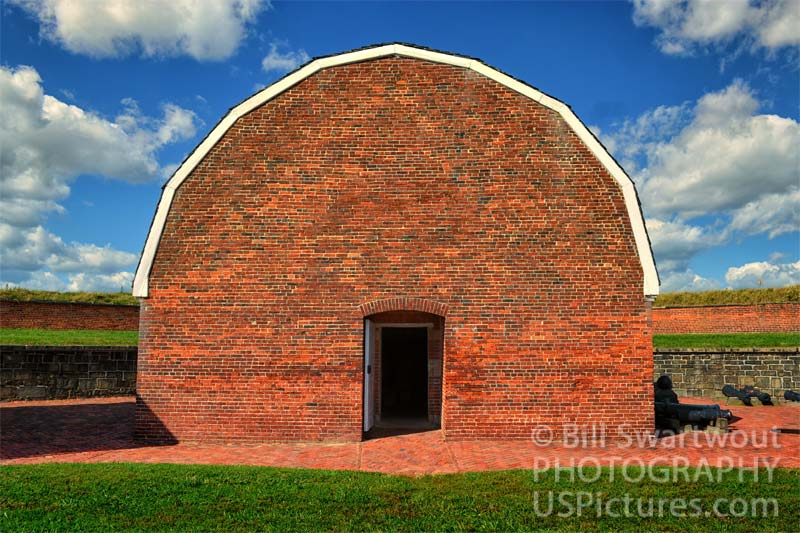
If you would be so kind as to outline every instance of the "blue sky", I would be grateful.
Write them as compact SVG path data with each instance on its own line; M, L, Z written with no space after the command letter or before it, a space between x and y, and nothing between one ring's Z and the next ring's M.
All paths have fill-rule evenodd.
M0 206L0 283L57 290L128 290L164 180L228 109L312 57L385 42L402 41L476 57L570 104L636 180L664 291L800 284L800 164L798 159L800 92L800 1L703 0L614 2L414 3L267 2L262 0L207 0L127 1L6 0L0 4L0 144L2 171Z

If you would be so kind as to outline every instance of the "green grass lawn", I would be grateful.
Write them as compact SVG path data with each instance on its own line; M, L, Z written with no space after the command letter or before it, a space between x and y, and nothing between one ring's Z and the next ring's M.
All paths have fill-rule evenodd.
M653 341L655 348L715 348L719 347L726 348L751 347L795 347L800 346L800 333L750 333L746 334L683 334L653 335Z
M800 285L787 286L789 287L707 291L701 292L667 293L658 296L654 303L654 307L668 307L737 304L752 304L794 302L800 302ZM0 300L19 301L46 301L100 303L123 305L139 305L139 301L123 288L116 293L82 292L61 292L34 290L18 288L0 288Z
M431 476L413 478L365 473L282 469L258 467L125 464L46 464L3 467L0 477L0 529L6 531L90 531L137 530L210 531L376 530L389 531L495 530L766 531L795 531L800 515L800 470L776 469L770 482L762 468L759 481L753 480L752 473L726 472L719 483L718 471L705 469L713 478L694 479L694 470L687 471L691 481L659 482L646 475L641 482L624 481L621 470L609 471L583 470L586 479L600 478L594 482L570 481L562 469L562 480L555 480L555 471L538 472L538 480L530 470ZM596 504L577 513L577 497L565 497L566 506L558 504L558 495L582 493L607 503L612 498L633 497L632 517L597 515ZM728 517L704 516L718 498L747 499L747 516ZM682 516L674 516L669 509L672 502L688 502ZM636 498L643 498L642 508L646 515L652 498L654 502L653 516L638 516ZM754 513L750 511L754 496L771 500ZM722 503L719 509L737 514L745 508ZM612 503L609 511L621 515L625 505ZM658 513L658 499L666 500L663 516ZM550 492L557 498L548 516ZM629 479L639 477L632 469L627 471Z
M138 331L53 330L25 329L0 329L0 344L29 345L134 345L138 344ZM732 347L773 347L800 346L800 333L771 333L767 334L692 334L670 335L654 335L654 347L661 348Z
M121 291L116 293L84 292L67 292L47 291L18 288L2 288L0 291L0 300L7 301L65 302L106 304L139 306L139 301L128 292Z
M0 344L25 345L82 345L105 346L138 345L138 331L73 330L12 329L0 329Z

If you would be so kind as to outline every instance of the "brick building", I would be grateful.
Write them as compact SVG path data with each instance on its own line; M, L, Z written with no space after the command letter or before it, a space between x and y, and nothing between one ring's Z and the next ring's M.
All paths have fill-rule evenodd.
M233 108L190 155L165 186L134 281L134 294L141 299L137 432L141 438L217 441L359 440L375 425L441 426L447 439L528 438L539 425L586 424L629 422L634 431L651 431L653 366L648 299L659 291L657 275L633 183L567 105L475 59L392 43L316 59Z

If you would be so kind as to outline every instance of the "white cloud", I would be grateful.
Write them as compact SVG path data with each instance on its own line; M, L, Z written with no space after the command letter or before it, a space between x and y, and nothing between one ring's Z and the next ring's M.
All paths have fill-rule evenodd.
M800 230L800 184L796 187L789 188L786 192L766 195L750 202L741 208L734 211L729 230L736 231L749 235L757 234L766 232L770 239L782 234Z
M661 106L617 127L615 131L601 138L629 171L636 182L656 251L661 251L660 266L675 253L683 253L682 262L701 249L721 244L736 231L748 235L767 234L770 238L798 229L800 196L800 124L793 119L758 113L760 104L747 85L737 80L725 89L704 95L695 105ZM691 231L687 221L703 215L730 220L728 228L711 231L698 227ZM669 231L669 238L660 239L658 233ZM680 251L676 248L681 241L685 246ZM673 243L672 248L666 245L667 239ZM674 235L679 228L683 235Z
M43 219L45 214L49 212L65 213L63 206L52 200L44 200L20 196L18 191L13 190L14 184L11 178L4 179L0 176L0 222L6 222L15 226L35 226ZM56 182L53 189L48 192L52 195L56 195L62 184ZM44 194L48 191L32 189L30 194ZM60 200L69 195L69 187L62 196L56 196ZM49 184L42 180L45 187Z
M67 243L41 226L50 212L66 212L60 202L69 196L71 182L84 173L137 183L155 180L174 166L160 166L155 155L163 145L195 136L197 119L193 112L172 104L163 105L163 118L154 118L143 115L134 101L124 100L122 112L112 121L44 93L39 75L34 68L21 66L15 69L0 67L0 261L2 265L2 279L9 282L53 285L54 281L46 273L111 275L135 264L136 256L131 253L85 243Z
M786 254L783 253L778 251L775 251L770 254L768 258L768 261L772 263L776 263L780 261L786 257Z
M781 287L800 284L800 261L792 263L776 263L784 258L784 254L776 253L770 255L770 262L752 262L741 266L728 268L725 277L726 286L731 289L769 287ZM700 276L690 269L670 271L661 276L661 293L680 292L692 292L721 289L723 285L717 280Z
M272 71L285 72L293 70L310 60L309 56L303 49L295 50L287 50L281 53L280 49L287 46L283 43L273 42L270 46L270 51L262 61L262 68L266 71Z
M96 57L118 57L138 53L146 57L187 55L199 60L222 60L234 54L245 35L249 24L253 23L262 9L270 6L269 1L259 0L120 0L87 1L63 0L11 0L39 20L42 35L49 40L59 44L71 52Z
M728 285L733 288L778 287L800 284L800 261L791 263L777 264L766 262L758 262L748 263L739 267L730 267L725 274L725 279Z
M658 107L601 135L601 139L629 171L636 184L647 219L646 223L662 279L662 290L697 290L706 283L688 269L690 261L698 252L727 243L738 236L764 235L770 238L800 230L800 132L800 124L792 119L758 112L761 104L747 85L739 80L724 89L703 95L697 102Z
M23 287L36 290L57 291L63 291L66 289L66 285L64 281L54 274L50 272L31 272ZM24 285L14 283L9 283L5 282L3 286L15 287Z
M800 3L795 0L783 0L778 2L766 2L759 12L758 17L759 23L757 27L758 41L768 48L775 48L800 44Z
M92 272L106 274L116 272L123 268L135 265L138 257L134 254L114 249L109 246L99 247L93 244L77 243L66 243L59 237L40 226L32 228L19 228L0 222L0 247L2 245L3 277L18 281L27 277L31 272L43 269L59 273Z
M703 277L695 273L690 269L679 272L671 272L661 277L661 293L680 292L695 292L720 289L722 285L716 280Z
M784 193L798 184L798 170L800 163L800 124L789 118L757 113L759 103L745 84L737 81L722 91L708 94L699 99L693 110L691 120L676 136L642 146L648 162L639 177L642 199L648 212L659 217L675 212L684 217L692 217L714 212L739 208L764 195Z
M80 174L96 174L132 182L144 182L159 177L161 168L156 158L156 151L165 144L194 136L197 119L192 112L171 104L164 105L164 118L158 119L143 116L133 101L127 101L123 111L113 122L44 93L39 75L34 68L22 66L15 69L0 67L0 166L2 194L0 219L16 225L31 226L40 222L42 213L62 210L57 202L69 196L69 182Z
M725 239L725 235L711 228L688 224L680 221L664 221L657 219L647 219L646 224L654 253L657 259L660 271L665 272L686 269L691 258L699 251L718 245Z
M137 260L137 256L131 253L113 249L109 246L101 247L91 244L72 243L66 250L66 254L60 257L55 257L53 263L48 265L53 271L62 272L88 271L93 272L111 272L119 268L134 265Z
M194 136L196 132L196 117L194 113L178 106L173 104L165 104L163 108L164 114L164 119L157 131L157 140L158 146L190 138Z
M131 286L135 275L131 272L119 272L110 274L93 274L81 273L69 276L69 282L65 290L72 291L103 292L126 292Z
M109 274L96 274L80 273L70 275L66 282L51 272L33 272L23 284L9 283L3 284L12 287L23 286L30 289L54 291L67 291L74 292L78 291L99 292L127 292L131 286L134 275L132 272L120 272Z
M636 180L640 179L639 171L639 157L646 153L648 149L668 138L675 136L691 120L691 107L687 104L673 106L660 106L644 113L632 121L628 120L617 126L615 130L607 135L598 129L596 133L608 150L616 156L630 175ZM642 185L637 182L637 186Z
M688 55L699 49L727 44L738 39L756 49L775 50L784 47L800 44L800 3L795 0L769 0L762 2L745 0L633 0L634 8L633 19L636 26L651 26L661 31L655 41L663 53L675 55Z

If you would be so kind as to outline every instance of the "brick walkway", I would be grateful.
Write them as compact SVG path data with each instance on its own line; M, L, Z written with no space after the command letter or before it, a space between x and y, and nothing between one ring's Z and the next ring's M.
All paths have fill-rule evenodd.
M445 442L439 430L373 439L360 443L324 444L204 445L185 443L169 446L140 446L132 439L133 397L37 402L15 402L0 404L0 464L58 462L119 462L236 464L373 471L414 475L419 474L523 468L639 464L653 464L731 466L765 466L800 467L800 406L749 407L735 406L730 408L739 419L732 424L732 432L722 436L694 433L621 447L610 440L606 446L573 446L560 444L538 445L534 442L504 441ZM706 399L688 398L685 403L714 403ZM543 431L538 438L545 439L547 434ZM778 434L773 428L784 429Z

